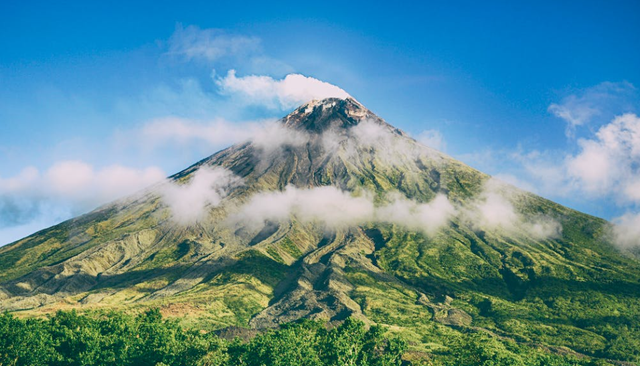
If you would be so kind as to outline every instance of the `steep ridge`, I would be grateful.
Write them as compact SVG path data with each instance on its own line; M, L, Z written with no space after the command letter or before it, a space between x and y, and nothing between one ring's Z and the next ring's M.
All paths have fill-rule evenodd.
M619 253L608 240L608 222L575 211L501 183L433 149L421 145L353 100L332 98L303 105L251 141L222 150L147 190L0 248L0 309L35 314L70 308L86 309L160 307L167 314L185 315L213 329L234 325L263 328L304 317L339 320L352 316L389 326L425 349L439 349L448 335L474 327L526 343L565 348L600 357L632 361L640 356L632 340L639 339L640 269L638 262ZM221 199L207 204L201 216L188 222L180 221L166 197L167 186L188 187L206 169L221 169L235 177L216 189Z

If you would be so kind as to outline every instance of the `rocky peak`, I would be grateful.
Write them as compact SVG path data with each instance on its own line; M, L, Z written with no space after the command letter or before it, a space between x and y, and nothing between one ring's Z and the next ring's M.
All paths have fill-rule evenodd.
M328 129L348 128L357 124L364 120L369 119L379 120L379 118L361 104L351 97L343 98L328 98L320 100L313 100L296 109L282 120L286 127L297 129L302 129L314 133L321 133Z

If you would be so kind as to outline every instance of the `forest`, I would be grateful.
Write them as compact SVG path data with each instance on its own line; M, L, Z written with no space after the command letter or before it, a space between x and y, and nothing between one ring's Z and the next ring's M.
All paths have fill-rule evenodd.
M164 318L156 307L139 314L112 311L92 314L80 314L75 311L60 311L45 318L19 318L7 312L0 316L0 366L37 365L70 365L209 366L283 366L287 365L328 366L456 365L460 366L473 365L608 365L606 361L554 354L542 349L500 341L481 333L469 333L450 340L448 350L432 354L411 351L408 343L401 338L387 335L387 330L380 326L367 326L360 320L349 318L337 325L320 321L306 320L283 324L277 329L264 331L249 339L235 338L230 341L211 332L181 327L178 319Z

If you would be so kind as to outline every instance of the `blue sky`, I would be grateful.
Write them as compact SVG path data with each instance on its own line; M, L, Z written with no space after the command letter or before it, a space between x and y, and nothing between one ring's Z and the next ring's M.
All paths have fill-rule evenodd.
M177 3L165 1L102 4L85 2L25 2L0 3L0 245L53 224L175 172L233 142L248 122L284 116L292 105L263 99L261 103L248 102L247 95L220 86L233 69L238 80L251 76L266 76L275 83L292 73L305 75L340 87L389 122L474 167L579 210L622 223L640 221L640 136L640 92L640 4L636 1L436 2L412 3L330 2L238 4L230 1ZM189 126L183 137L148 135L152 127ZM216 134L206 140L193 133L194 126Z

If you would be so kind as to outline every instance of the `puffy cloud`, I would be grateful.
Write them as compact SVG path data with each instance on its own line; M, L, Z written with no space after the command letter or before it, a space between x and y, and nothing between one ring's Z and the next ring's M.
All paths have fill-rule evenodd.
M253 196L247 204L243 206L239 214L235 215L231 221L259 225L267 221L287 221L292 214L299 220L305 222L319 222L333 228L359 224L373 219L374 209L373 200L369 197L355 197L332 186L319 187L311 189L299 189L288 185L284 191L268 192L259 193Z
M515 231L517 220L518 222L518 217L512 204L504 196L504 195L493 189L489 188L483 192L482 197L474 204L474 208L477 212L477 218L473 223L479 227L500 228L510 231Z
M33 167L27 167L13 177L0 178L0 239L0 245L19 238L28 232L24 230L51 225L87 211L99 205L132 193L162 180L166 175L161 169L154 167L136 169L119 165L113 165L98 169L85 162L79 161L59 161L43 172Z
M588 197L592 199L612 199L613 203L622 208L640 204L640 117L635 114L624 114L614 118L608 123L603 125L591 136L577 139L575 153L570 153L565 150L552 150L523 152L521 148L517 151L491 151L477 159L481 168L489 171L498 164L503 171L498 176L521 188L552 197L561 197L567 199L573 197Z
M562 231L562 226L555 220L546 216L539 215L528 217L518 213L513 203L519 193L512 187L496 179L490 179L485 183L482 191L468 206L461 210L461 218L477 230L500 230L513 235L523 232L536 239L542 240L559 237Z
M14 192L18 192L26 190L36 184L40 177L40 173L38 169L34 167L26 167L19 173L15 177L5 178L0 177L0 195L6 195Z
M378 206L374 205L372 196L367 194L356 196L332 186L319 187L308 189L301 189L289 186L283 191L257 193L230 218L230 223L259 227L266 221L287 221L292 216L303 222L318 222L332 229L364 224L370 222L382 222L395 224L432 234L448 222L451 216L455 215L455 210L453 206L444 195L438 195L428 203L417 203L397 195L390 195L388 203Z
M579 141L581 149L577 154L567 159L567 167L568 173L574 184L593 197L614 197L618 206L627 207L631 211L612 220L614 224L614 240L623 249L640 248L640 216L632 211L640 205L640 117L634 114L626 114L617 117L611 122L603 126L598 130L593 139L583 139Z
M563 228L561 224L557 221L549 217L543 216L536 216L532 220L525 223L525 227L527 231L533 238L540 239L551 239L558 238L561 236Z
M627 112L632 111L633 107L630 101L636 94L636 88L629 82L624 81L622 82L604 82L592 87L585 89L578 93L569 95L562 99L560 103L551 104L548 109L551 113L567 122L567 135L572 135L575 127L584 125L589 123L597 117L608 119L621 110Z
M613 220L614 226L613 230L614 232L614 240L621 248L628 249L636 249L640 248L640 214L627 213Z
M251 75L237 78L235 70L229 70L226 76L216 79L216 83L219 87L221 93L237 97L246 104L260 105L274 109L289 109L315 99L322 99L330 97L346 98L350 95L339 87L317 79L298 74L289 74L284 79L276 80L269 76Z
M230 189L241 184L241 180L228 170L220 167L211 168L207 167L201 167L191 176L189 181L185 183L174 181L168 181L157 189L162 200L170 209L172 218L175 222L185 225L192 224L200 220L206 215L208 208L218 206L226 195Z
M162 180L166 175L161 169L154 167L142 169L136 169L118 165L113 165L98 169L85 162L79 161L60 161L42 173L38 169L31 167L26 168L16 176L4 179L0 178L0 196L9 197L16 197L29 200L45 197L70 202L78 205L85 209L134 192Z
M581 149L577 155L567 157L567 170L570 177L586 192L595 196L616 196L623 202L631 202L640 203L640 194L637 189L640 184L640 118L634 114L626 114L615 118L611 123L601 127L593 139L579 139L579 145Z
M420 203L406 198L398 193L391 193L386 196L385 203L376 205L369 194L354 196L349 192L330 186L302 189L289 186L283 191L263 192L256 193L231 216L228 221L231 225L245 225L257 229L269 221L284 222L293 217L302 222L317 222L328 228L333 229L375 222L395 224L411 230L421 231L429 235L433 235L454 217L458 216L468 225L477 230L499 230L514 235L524 234L536 239L542 240L560 237L563 227L554 219L541 215L526 216L518 213L512 202L513 188L494 180L489 180L481 194L465 207L455 207L445 195L439 194L428 203Z
M456 210L445 195L438 194L434 199L427 203L419 203L412 201L400 196L395 197L390 203L377 209L376 214L377 221L392 223L405 226L411 229L422 230L429 234L433 234L448 222L451 217L455 215Z

